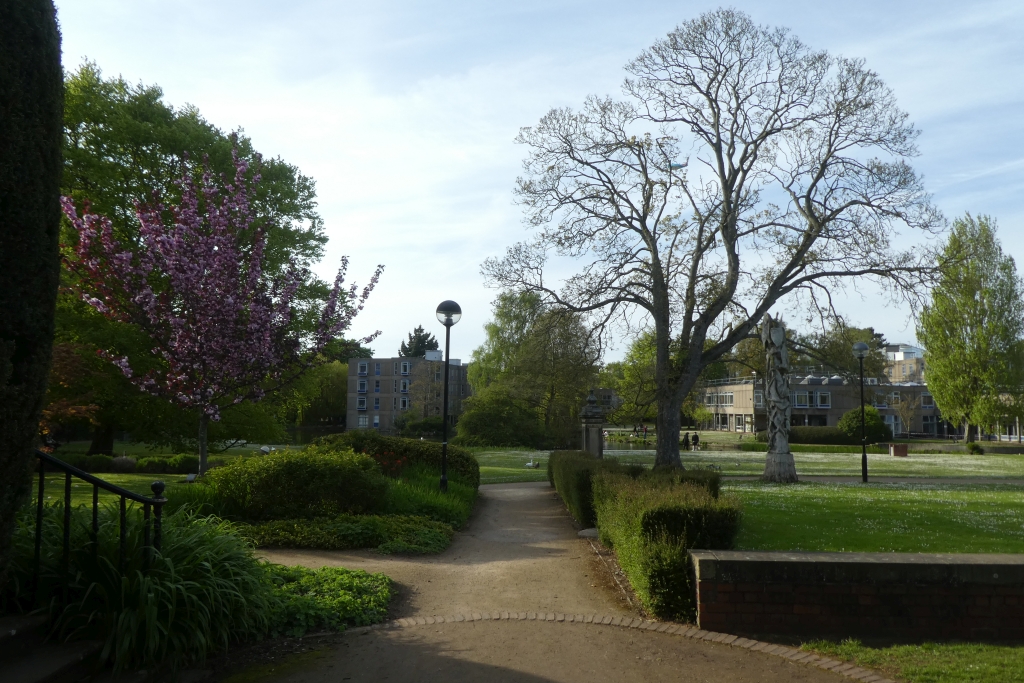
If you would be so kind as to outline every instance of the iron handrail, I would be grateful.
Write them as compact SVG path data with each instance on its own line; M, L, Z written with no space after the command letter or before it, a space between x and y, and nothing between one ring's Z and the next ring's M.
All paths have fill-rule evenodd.
M127 499L142 504L144 512L144 569L147 571L153 550L160 552L162 537L162 507L168 500L162 496L165 486L163 481L154 481L151 486L154 497L145 496L108 482L42 451L36 450L35 454L39 461L39 473L36 520L33 584L33 596L38 594L41 564L42 528L44 501L46 465L51 465L65 473L64 495L62 566L64 578L68 576L70 557L71 500L71 485L73 476L93 485L92 508L92 551L97 553L99 524L98 519L98 493L101 488L119 496L119 571L124 574L127 521ZM151 509L153 520L153 543L150 543Z

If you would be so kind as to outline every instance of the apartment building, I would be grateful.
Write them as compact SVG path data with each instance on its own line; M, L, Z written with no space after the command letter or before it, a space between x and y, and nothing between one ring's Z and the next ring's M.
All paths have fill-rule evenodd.
M887 358L886 374L889 382L925 382L925 363L923 357L923 349L906 344L900 344L886 345L885 350Z
M912 382L880 384L876 378L865 378L865 403L876 407L895 434L944 435L949 428L942 420L934 401L925 384ZM791 422L793 426L835 426L845 413L860 406L860 382L850 382L841 377L808 375L790 377L792 411ZM753 432L767 428L763 385L755 376L715 381L704 389L704 405L712 415L707 428L724 431Z
M370 358L351 358L348 363L347 429L377 429L389 434L395 427L395 421L400 415L416 419L443 415L444 362L440 351L428 351L424 357ZM459 359L449 359L447 364L449 375L449 420L453 424L462 411L463 400L472 394L468 378L469 364L462 364Z

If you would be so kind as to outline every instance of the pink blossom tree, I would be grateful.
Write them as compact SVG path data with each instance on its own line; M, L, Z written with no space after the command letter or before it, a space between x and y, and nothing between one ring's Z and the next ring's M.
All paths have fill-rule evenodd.
M260 175L247 180L248 164L234 153L234 182L216 178L206 166L198 187L187 167L182 174L180 203L168 206L155 197L151 205L135 204L140 229L137 244L123 245L114 238L111 221L84 208L81 217L69 197L62 198L63 211L78 232L79 240L66 264L77 276L76 287L85 301L107 318L136 326L149 336L158 367L141 374L134 372L128 358L104 352L140 389L198 412L200 472L205 472L207 461L207 431L209 422L219 420L223 406L262 399L267 392L291 381L308 368L328 343L348 329L379 279L383 266L377 268L368 285L360 292L355 284L342 288L349 260L344 256L332 289L319 310L301 312L318 320L313 331L303 331L298 323L297 291L310 274L293 264L284 274L274 278L263 269L266 235L254 222L249 200ZM379 332L361 340L369 343Z

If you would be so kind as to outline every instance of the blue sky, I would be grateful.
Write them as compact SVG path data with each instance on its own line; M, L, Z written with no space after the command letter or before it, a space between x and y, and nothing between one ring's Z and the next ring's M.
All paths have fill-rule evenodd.
M352 256L351 274L363 283L378 262L386 265L385 275L353 331L361 335L379 328L383 334L373 345L379 355L393 355L409 330L419 323L442 336L432 312L441 299L454 298L463 306L464 318L453 330L452 356L465 359L481 343L494 292L483 287L479 262L527 236L511 194L524 151L512 142L519 127L533 124L552 106L577 106L587 94L619 94L624 63L679 23L719 5L711 2L396 2L132 0L58 0L66 69L93 59L106 74L162 86L169 104L195 104L207 119L224 129L243 128L263 154L282 157L316 179L330 244L319 273L330 278L341 254ZM922 133L916 166L947 218L968 211L996 216L1005 249L1019 261L1024 260L1024 40L1024 2L870 2L734 2L760 23L786 26L812 47L865 60L891 87ZM914 339L908 310L886 307L871 288L849 289L840 307L857 324L875 326L893 341Z

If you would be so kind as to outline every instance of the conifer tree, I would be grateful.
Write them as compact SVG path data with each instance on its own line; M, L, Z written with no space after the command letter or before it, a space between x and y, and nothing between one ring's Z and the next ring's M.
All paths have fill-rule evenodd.
M407 342L402 342L399 351L399 356L404 357L420 357L425 355L426 351L439 349L439 343L433 334L425 332L423 326L417 326L413 331L409 333Z

